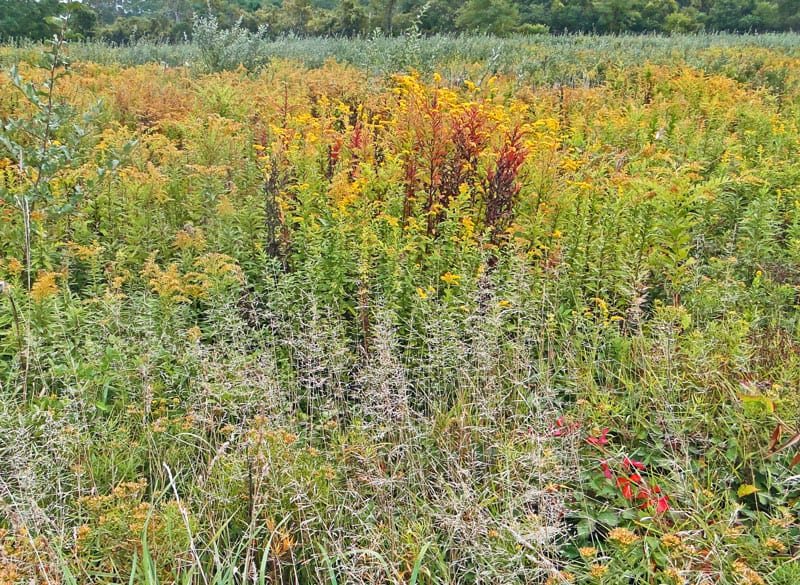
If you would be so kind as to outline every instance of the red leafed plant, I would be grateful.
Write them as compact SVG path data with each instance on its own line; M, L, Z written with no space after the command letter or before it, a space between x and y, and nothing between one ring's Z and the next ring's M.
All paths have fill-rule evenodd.
M633 502L639 502L639 506L643 509L652 509L657 514L662 514L670 510L669 496L663 493L660 487L654 483L648 484L638 471L646 471L646 464L633 460L626 456L622 458L621 473L614 474L607 460L601 460L601 469L605 478L615 484L620 490L621 495L627 500Z
M506 236L506 231L511 224L513 217L514 208L521 186L518 180L518 175L527 155L527 150L523 142L525 133L518 124L509 131L505 138L503 145L498 153L494 168L489 169L486 180L485 193L485 225L491 232L490 239L492 244L498 244Z
M567 423L563 415L556 420L552 433L552 437L560 437L565 436L580 428L580 422Z
M643 476L647 467L645 463L631 458L626 455L622 457L618 471L614 470L608 459L600 460L600 468L605 479L615 485L625 499L633 503L637 501L642 509L652 509L657 516L670 510L669 498L656 483L647 484ZM586 437L587 443L597 447L607 453L605 446L609 443L608 435L610 428L603 428L598 436ZM556 431L563 428L563 416L556 421ZM553 432L554 436L560 436Z
M596 446L600 446L607 445L609 441L607 435L610 429L608 428L603 428L599 436L595 437L587 437L586 440L588 443Z

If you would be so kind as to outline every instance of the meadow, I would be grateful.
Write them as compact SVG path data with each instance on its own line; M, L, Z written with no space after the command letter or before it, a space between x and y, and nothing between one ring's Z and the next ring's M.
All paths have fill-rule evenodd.
M0 584L535 584L794 585L800 582L800 392L800 37L795 35L663 37L486 37L268 41L209 26L193 45L23 45L0 50L0 231Z

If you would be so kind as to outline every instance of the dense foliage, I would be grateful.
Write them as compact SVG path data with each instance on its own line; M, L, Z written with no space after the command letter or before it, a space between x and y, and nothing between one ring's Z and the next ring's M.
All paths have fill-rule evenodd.
M283 59L259 60L253 37L210 27L189 65L170 67L161 45L98 53L106 62L77 61L59 37L48 50L1 49L3 62L13 63L0 86L0 583L458 583L791 585L800 581L796 428L800 417L800 165L800 66L798 37L704 39L695 52L680 41L637 55L638 40L609 54L617 39L576 37L559 46L520 41L511 57L474 61L463 58L473 39L440 63L425 61L415 36L391 46L409 60L379 74L331 60L311 67ZM124 67L111 58L149 50L158 63ZM431 72L405 69L412 60Z
M270 35L310 35L365 36L379 31L391 35L400 34L414 26L424 33L478 32L505 35L517 33L560 33L591 32L600 34L634 32L685 33L701 30L751 32L799 30L800 26L800 4L794 0L467 0L268 0L90 0L65 4L51 0L0 0L0 40L12 38L44 39L53 32L41 24L43 16L55 16L64 11L70 12L78 34L83 37L97 37L117 43L127 43L143 37L179 41L191 36L193 18L215 16L224 28L239 24L253 32L263 27Z

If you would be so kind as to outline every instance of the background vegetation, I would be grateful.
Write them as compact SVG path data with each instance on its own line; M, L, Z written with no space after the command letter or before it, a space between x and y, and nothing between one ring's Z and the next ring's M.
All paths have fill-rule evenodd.
M116 43L129 43L143 37L174 42L191 38L194 18L215 16L223 29L238 23L252 32L261 31L272 38L283 35L366 37L379 31L390 36L401 34L415 24L425 35L460 32L500 35L541 33L585 33L618 34L628 32L690 33L700 31L756 32L797 30L800 26L800 7L795 0L471 0L456 0L214 0L210 2L194 0L87 0L83 2L63 3L56 0L0 0L0 39L46 38L55 32L54 26L42 25L43 17L71 13L73 36L80 38L97 38Z
M92 43L17 46L0 51L8 70L0 89L0 583L376 583L795 584L799 580L797 455L800 259L800 66L797 37L540 38L437 37L426 43L414 27L398 39L269 42L260 34L207 19L195 21L195 44L172 46L143 42L114 50Z

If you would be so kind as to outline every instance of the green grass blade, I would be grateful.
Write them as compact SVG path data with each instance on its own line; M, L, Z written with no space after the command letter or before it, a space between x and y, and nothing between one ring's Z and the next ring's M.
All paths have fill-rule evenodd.
M417 556L417 558L414 565L409 583L409 585L416 585L420 570L421 570L422 564L423 561L428 549L432 543L432 541L427 541L424 545Z
M338 585L338 582L332 562L324 546L320 544L319 548L325 562L330 580L331 585Z

